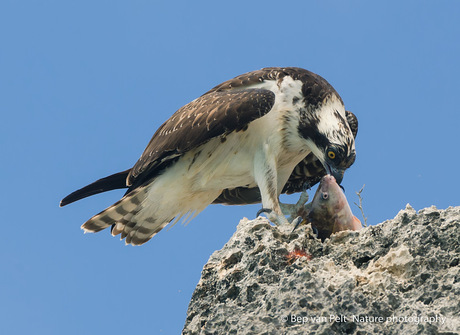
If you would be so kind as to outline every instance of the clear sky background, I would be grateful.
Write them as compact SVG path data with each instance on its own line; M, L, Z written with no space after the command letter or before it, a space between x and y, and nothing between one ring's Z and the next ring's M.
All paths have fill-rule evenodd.
M156 129L176 110L221 82L243 73L269 66L294 66L306 68L326 78L341 95L347 108L358 116L357 161L347 172L343 183L350 204L359 200L355 194L364 184L364 211L371 225L394 217L409 202L416 210L433 205L442 208L460 205L459 176L460 3L456 1L163 1L4 1L0 3L0 169L2 175L0 266L0 334L179 334L184 324L187 307L204 265L213 251L222 248L244 216L254 218L259 206L226 207L210 206L187 226L178 225L163 231L142 247L126 246L107 231L84 235L79 226L91 216L110 205L123 195L121 190L89 198L63 208L58 208L59 200L65 195L99 178L131 167L139 157ZM359 209L352 204L353 211L360 218Z

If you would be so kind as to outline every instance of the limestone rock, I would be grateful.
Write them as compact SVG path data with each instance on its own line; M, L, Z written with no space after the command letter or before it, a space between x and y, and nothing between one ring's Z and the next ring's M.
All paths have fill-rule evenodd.
M235 233L222 249L213 253L202 272L202 276L191 299L183 334L416 334L460 334L460 207L441 210L431 207L417 212L408 205L395 218L357 232L341 232L332 236L323 243L315 238L309 225L301 227L292 232L292 226L273 227L264 217L252 220L242 219Z

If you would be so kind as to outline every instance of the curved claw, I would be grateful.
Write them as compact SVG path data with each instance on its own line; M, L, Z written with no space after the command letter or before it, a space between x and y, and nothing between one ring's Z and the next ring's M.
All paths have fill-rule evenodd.
M267 217L270 221L276 225L281 225L287 223L288 223L288 221L284 215L280 215L275 212L271 209L267 208L263 208L257 212L257 216L258 216L262 213L267 213Z
M260 216L261 213L265 213L270 214L273 210L269 208L262 208L257 212L256 217Z
M291 233L295 231L294 230L300 225L300 222L301 224L303 220L301 216L299 216L293 220L292 223L293 225L294 223L294 227Z
M314 226L311 226L311 227L313 231L314 235L316 235L317 239L319 234L319 233L318 229Z

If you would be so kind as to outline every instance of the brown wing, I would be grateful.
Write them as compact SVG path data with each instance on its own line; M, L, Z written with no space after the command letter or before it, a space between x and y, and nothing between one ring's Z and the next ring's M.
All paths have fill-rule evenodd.
M321 103L328 95L333 94L339 96L331 85L323 78L305 69L290 67L272 67L246 73L218 85L200 97L180 109L157 130L141 157L132 169L128 177L127 182L131 189L151 178L190 149L203 144L212 138L225 135L233 131L242 129L250 122L262 116L270 111L273 105L275 97L271 91L259 89L250 89L255 85L266 80L282 80L286 75L303 82L303 94L309 105L315 105Z
M329 83L319 76L309 71L299 68L285 67L287 68L274 67L259 70L243 74L218 85L203 95L180 109L157 130L141 157L133 168L99 180L81 189L74 192L61 201L62 206L85 197L118 188L128 188L128 193L142 183L154 177L163 169L173 162L190 149L198 146L217 136L224 136L233 131L237 131L246 127L248 123L262 116L270 111L273 105L275 97L271 91L258 89L249 89L254 85L267 80L280 80L287 75L303 82L303 93L309 104L314 105L320 103L327 95L334 94L338 95ZM258 188L252 189L242 187L232 190L225 190L215 203L241 204L259 202L260 197Z
M259 89L245 89L233 91L211 91L181 108L156 131L145 150L128 175L127 183L132 189L144 182L154 177L162 170L188 151L199 146L216 137L220 136L224 137L231 132L244 129L252 121L261 117L270 111L275 101L275 94L269 90Z

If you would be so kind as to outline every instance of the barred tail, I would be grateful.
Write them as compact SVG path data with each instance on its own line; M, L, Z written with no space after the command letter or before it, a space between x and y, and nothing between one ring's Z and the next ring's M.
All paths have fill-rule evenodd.
M86 232L98 232L111 226L111 233L113 236L120 235L120 239L125 239L125 244L139 245L143 244L150 240L153 236L166 226L174 217L166 219L152 216L145 216L141 211L143 208L143 203L147 196L148 187L140 187L125 195L122 199L98 214L94 216L82 225L82 229Z

